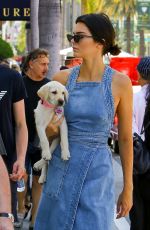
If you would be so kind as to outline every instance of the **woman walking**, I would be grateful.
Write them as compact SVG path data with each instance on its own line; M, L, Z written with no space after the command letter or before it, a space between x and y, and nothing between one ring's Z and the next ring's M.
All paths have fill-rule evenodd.
M120 153L123 167L124 181L123 189L119 197L117 207L117 218L127 215L132 205L132 127L132 93L131 84L129 78L117 72L104 64L103 59L103 55L109 52L114 55L119 54L120 50L115 43L115 33L112 25L107 15L102 14L91 14L83 15L77 18L73 35L67 35L68 39L72 45L75 57L80 57L84 60L81 65L68 70L64 70L55 75L53 79L60 82L66 86L69 92L69 100L65 108L65 116L67 121L68 127L69 147L71 155L70 160L66 162L61 160L60 153L60 146L58 146L49 165L47 181L44 187L35 224L35 230L108 230L112 229L112 225L114 213L114 180L112 164L112 156L107 144L108 137L111 129L115 113L117 112L119 119L119 131Z

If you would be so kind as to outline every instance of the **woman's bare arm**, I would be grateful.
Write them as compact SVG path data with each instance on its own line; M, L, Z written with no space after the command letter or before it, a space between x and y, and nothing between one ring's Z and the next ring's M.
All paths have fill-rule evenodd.
M133 107L132 103L133 99L132 87L131 82L129 78L123 75L120 79L118 77L118 88L117 92L119 100L118 99L118 104L116 110L118 118L119 123L118 128L118 133L119 149L122 166L123 172L123 180L124 184L123 187L123 191L120 196L118 201L117 210L117 214L118 212L117 218L119 218L127 215L132 205L132 192L133 186L132 182L133 164L133 152L132 131L132 111Z

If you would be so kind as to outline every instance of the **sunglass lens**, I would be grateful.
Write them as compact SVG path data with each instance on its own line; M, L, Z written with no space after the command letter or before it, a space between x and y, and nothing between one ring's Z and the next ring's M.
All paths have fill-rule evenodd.
M70 43L73 38L75 40L73 41L77 43L81 40L80 39L84 38L80 35L73 35L67 34L67 38Z
M78 35L74 35L74 40L77 44L79 42L80 38L80 36Z
M70 43L73 38L73 36L69 34L67 34L67 38Z

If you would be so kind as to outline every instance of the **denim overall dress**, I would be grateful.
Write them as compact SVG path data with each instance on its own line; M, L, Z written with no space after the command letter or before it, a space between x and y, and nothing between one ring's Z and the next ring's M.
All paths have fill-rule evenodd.
M35 230L111 230L113 221L114 211L114 177L113 173L111 152L107 144L108 138L113 121L114 115L114 104L112 95L111 86L113 71L110 67L106 66L103 77L101 82L78 82L77 80L81 66L76 66L72 71L68 79L67 88L69 92L69 100L65 107L65 115L68 126L69 148L71 156L70 161L65 161L61 160L61 156L60 146L57 147L49 164L47 180L44 186L40 202L35 225Z

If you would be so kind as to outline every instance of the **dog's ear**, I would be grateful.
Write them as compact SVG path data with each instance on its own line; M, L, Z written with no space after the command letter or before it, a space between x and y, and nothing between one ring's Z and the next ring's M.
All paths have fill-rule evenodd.
M49 88L51 88L46 84L47 85L43 85L37 92L38 95L41 99L46 100L48 99L49 92Z
M68 97L69 95L67 89L65 87L65 93L64 91L65 95L65 101L67 102L68 101Z

